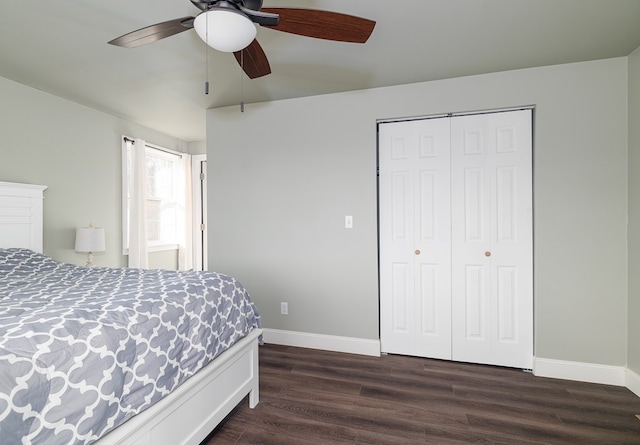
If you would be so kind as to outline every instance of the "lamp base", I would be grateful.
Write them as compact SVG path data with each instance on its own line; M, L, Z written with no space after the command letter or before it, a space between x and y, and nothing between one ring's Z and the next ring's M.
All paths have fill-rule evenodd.
M88 252L87 255L87 260L86 267L91 268L94 266L93 260L93 256L91 252Z

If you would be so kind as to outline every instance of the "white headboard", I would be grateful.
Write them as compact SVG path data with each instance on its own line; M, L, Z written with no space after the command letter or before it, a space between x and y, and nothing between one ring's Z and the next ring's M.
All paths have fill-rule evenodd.
M0 181L0 248L21 247L30 249L42 253L43 249L43 193L47 186L6 182Z

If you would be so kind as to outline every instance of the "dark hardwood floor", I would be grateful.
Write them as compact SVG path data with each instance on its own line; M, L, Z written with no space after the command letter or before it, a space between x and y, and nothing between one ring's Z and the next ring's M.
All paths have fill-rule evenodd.
M626 388L536 377L521 370L390 355L377 358L274 345L260 347L260 404L252 410L245 399L203 444L210 445L245 444L301 445L352 444L380 445L419 444L640 444L640 399Z

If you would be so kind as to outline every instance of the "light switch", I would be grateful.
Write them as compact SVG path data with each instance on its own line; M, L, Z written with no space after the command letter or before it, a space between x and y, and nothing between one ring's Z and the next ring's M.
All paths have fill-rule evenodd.
M345 228L353 228L353 217L351 216L345 216Z

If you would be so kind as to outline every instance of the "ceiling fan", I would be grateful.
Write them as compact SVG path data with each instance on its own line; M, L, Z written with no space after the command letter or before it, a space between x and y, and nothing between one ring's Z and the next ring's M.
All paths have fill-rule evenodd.
M271 71L266 54L255 38L257 31L254 23L262 26L289 33L322 39L345 42L362 43L366 42L372 32L376 22L368 19L335 12L301 8L262 8L263 0L190 0L192 4L199 8L202 12L195 17L187 16L148 26L126 34L108 42L113 45L130 48L153 42L182 32L194 28L198 34L209 46L222 51L233 52L237 61L250 79L268 75Z

